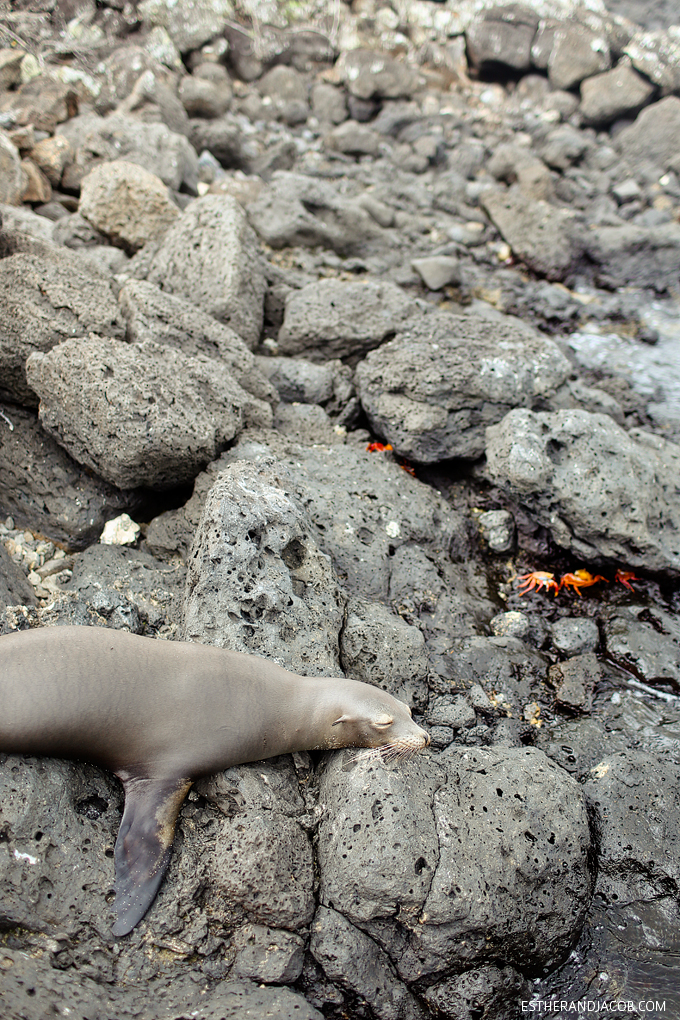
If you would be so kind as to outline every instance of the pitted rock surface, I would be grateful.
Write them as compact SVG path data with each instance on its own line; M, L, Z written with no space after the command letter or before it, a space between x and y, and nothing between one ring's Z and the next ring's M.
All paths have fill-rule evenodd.
M453 457L476 458L484 451L486 426L500 420L511 406L529 406L558 387L570 373L568 363L553 341L512 324L490 322L471 316L457 316L441 313L415 321L395 338L367 356L357 369L356 382L361 402L375 431L387 440L399 454L428 464Z
M165 291L187 299L232 328L251 346L257 342L262 324L262 308L266 281L259 267L254 234L247 222L241 206L230 196L207 195L192 203L166 233L152 263L148 276L149 281L158 285Z
M588 865L591 838L581 788L541 752L531 749L455 749L438 759L418 758L395 771L363 763L343 767L340 755L325 772L320 791L329 813L320 826L321 901L337 910L387 948L401 977L407 981L446 971L454 958L460 964L497 960L500 945L504 963L537 969L564 957L585 916L592 883Z
M219 361L230 370L241 387L256 398L276 403L276 392L263 375L252 353L238 334L231 328L183 298L167 293L145 280L130 280L120 289L119 300L122 313L127 323L127 339L134 342L152 341L173 347L190 356L205 356Z
M328 279L291 293L286 301L284 319L277 341L279 353L290 356L301 355L315 361L361 354L380 345L383 340L402 329L405 321L415 310L414 304L400 288L393 284L368 281L361 283L349 283Z
M47 354L33 354L27 367L32 388L40 396L40 423L78 461L121 489L142 485L163 489L191 480L199 468L212 459L241 428L246 409L260 403L240 388L229 372L210 358L186 356L171 348L148 341L135 345L93 336L89 339L67 341ZM270 412L269 405L258 405L265 418Z
M336 675L340 672L338 638L342 623L343 601L329 559L320 551L308 516L293 492L286 470L280 465L257 466L236 462L221 472L209 493L189 559L185 608L185 638L265 656L302 675Z
M677 538L680 521L680 504L673 481L680 467L680 451L676 445L642 430L625 431L607 416L578 410L543 414L517 408L487 431L487 475L496 483L506 485L513 496L540 523L549 530L557 544L590 561L598 557L676 576L680 573L680 542ZM575 463L588 484L574 485Z
M139 497L131 491L122 491L84 470L53 438L42 429L36 414L14 406L8 416L12 429L0 419L0 516L12 516L18 526L35 527L50 539L62 543L69 549L80 549L97 540L107 519L117 516L122 511L134 511Z
M92 332L119 339L124 337L125 327L109 278L97 273L78 258L48 244L36 254L22 252L0 259L0 398L31 406L37 405L36 394L26 382L25 363L31 352L46 352L63 341Z

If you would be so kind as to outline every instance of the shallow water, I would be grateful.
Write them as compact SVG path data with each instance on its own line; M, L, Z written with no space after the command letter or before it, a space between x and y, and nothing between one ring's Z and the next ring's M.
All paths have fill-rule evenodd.
M656 423L674 433L680 433L680 302L659 301L648 304L640 312L640 319L659 333L659 341L653 345L611 333L598 333L596 328L573 333L565 339L580 364L589 369L600 369L625 378L637 393L648 400L647 412Z

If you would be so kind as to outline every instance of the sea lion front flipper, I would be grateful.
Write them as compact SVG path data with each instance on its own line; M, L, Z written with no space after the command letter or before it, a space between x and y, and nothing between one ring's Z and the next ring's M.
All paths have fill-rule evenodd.
M130 932L146 913L154 899L169 862L177 817L182 804L192 784L190 780L173 778L165 779L150 779L128 778L123 781L125 793L125 807L115 847L115 894L114 911L117 917L112 930L115 936L121 936Z

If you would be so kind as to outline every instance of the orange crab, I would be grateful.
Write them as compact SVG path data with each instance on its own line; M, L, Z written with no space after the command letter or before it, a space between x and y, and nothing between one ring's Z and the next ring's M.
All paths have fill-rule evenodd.
M634 589L630 581L635 580L637 581L642 580L632 573L634 572L617 569L615 576L615 581L617 581L633 592Z
M559 587L571 587L580 597L582 588L591 586L601 581L609 582L601 575L593 575L583 569L579 569L572 573L568 573L562 576Z
M524 575L518 576L517 580L520 584L519 596L521 596L534 589L538 591L542 589L554 591L555 597L560 589L553 573L542 571L535 571Z
M367 445L366 450L368 452L383 452L390 451L394 448L389 444L384 444L380 442L372 442Z
M416 477L416 473L415 469L412 465L407 462L401 462L400 466L402 470L414 477Z

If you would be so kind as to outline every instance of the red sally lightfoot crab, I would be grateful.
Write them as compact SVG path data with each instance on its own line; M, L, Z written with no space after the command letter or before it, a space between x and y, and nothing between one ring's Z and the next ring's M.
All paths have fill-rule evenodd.
M545 571L534 571L517 577L519 596L521 596L532 590L541 591L539 590L553 591L555 597L562 588L570 588L580 596L582 588L589 587L600 582L609 583L608 579L601 575L594 575L583 568L564 574L558 583L553 573ZM617 569L614 579L633 592L632 580L640 580L633 572Z

